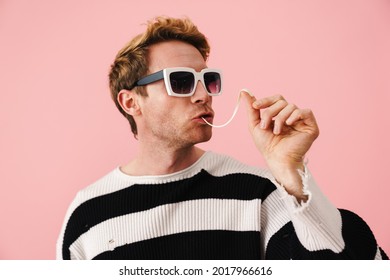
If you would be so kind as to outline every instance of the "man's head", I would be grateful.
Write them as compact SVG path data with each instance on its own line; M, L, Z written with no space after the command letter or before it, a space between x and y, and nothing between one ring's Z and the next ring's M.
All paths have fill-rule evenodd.
M154 20L149 22L146 31L142 34L140 34L134 38L119 51L112 66L109 75L109 81L112 98L120 112L127 118L130 124L132 131L136 137L138 133L137 125L130 110L126 110L120 100L120 95L124 90L131 91L140 96L148 97L147 88L140 86L133 87L137 81L148 74L153 73L150 67L152 63L156 64L156 57L151 58L151 48L164 42L176 41L183 42L192 46L199 52L204 62L208 59L210 48L206 38L189 19L178 19L163 17L159 17ZM134 98L131 102L135 102ZM182 65L174 65L177 66L184 66Z

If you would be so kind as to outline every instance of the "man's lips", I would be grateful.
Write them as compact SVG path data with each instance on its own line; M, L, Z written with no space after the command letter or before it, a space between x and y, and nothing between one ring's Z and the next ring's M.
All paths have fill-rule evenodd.
M192 119L194 120L204 122L203 119L206 119L208 122L212 122L214 117L214 116L213 112L204 112L202 113L201 113L197 115Z

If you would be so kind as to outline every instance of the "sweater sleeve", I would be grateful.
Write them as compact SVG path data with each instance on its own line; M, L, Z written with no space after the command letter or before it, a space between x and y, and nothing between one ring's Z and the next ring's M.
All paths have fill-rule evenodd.
M56 259L58 260L71 259L76 259L72 254L69 247L65 246L66 232L69 235L68 223L71 216L74 210L84 201L80 194L80 192L78 192L76 196L72 202L67 210L61 230L57 240L56 247Z
M386 254L378 247L373 234L368 226L359 216L352 212L345 210L340 210L335 207L320 190L306 166L305 171L300 174L302 178L304 193L308 195L308 200L300 205L295 197L288 194L284 188L275 181L273 181L277 188L281 199L286 208L291 221L287 223L269 239L265 258L313 259L376 259L387 258ZM280 254L281 250L286 252Z

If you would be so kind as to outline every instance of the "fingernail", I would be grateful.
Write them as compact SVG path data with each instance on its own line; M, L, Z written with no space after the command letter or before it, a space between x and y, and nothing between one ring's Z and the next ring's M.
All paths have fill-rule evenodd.
M280 127L276 124L274 124L273 134L274 133L275 134L279 134L280 132Z
M241 89L241 92L245 92L248 93L251 97L255 97L254 96L248 89L244 88L245 89Z
M261 128L264 129L266 128L266 124L264 120L261 120L260 125Z

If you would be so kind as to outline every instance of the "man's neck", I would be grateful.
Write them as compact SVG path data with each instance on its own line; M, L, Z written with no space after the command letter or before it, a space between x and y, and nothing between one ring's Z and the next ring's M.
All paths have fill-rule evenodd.
M162 175L169 174L180 171L192 165L203 155L205 151L194 146L178 149L156 149L148 147L144 147L140 146L139 152L135 158L127 164L121 167L121 171L129 175L135 176L152 175Z

